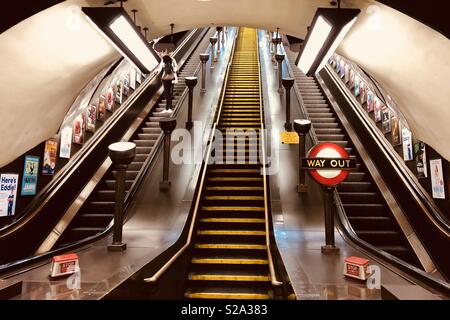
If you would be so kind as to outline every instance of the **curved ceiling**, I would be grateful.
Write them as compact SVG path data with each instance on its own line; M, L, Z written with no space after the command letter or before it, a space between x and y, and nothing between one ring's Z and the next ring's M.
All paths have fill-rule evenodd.
M107 64L117 57L117 53L82 16L79 6L103 6L103 0L70 0L55 5L23 21L0 35L0 100L4 106L0 110L0 116L8 128L0 142L0 166L4 165L19 155L56 133L65 114L81 89ZM338 50L342 54L358 63L369 72L392 93L413 129L417 137L431 145L450 160L450 143L444 138L450 136L450 128L444 121L449 118L449 111L443 110L450 94L443 85L450 74L448 57L449 47L448 39L431 29L391 8L370 0L345 0L342 6L353 6L362 8L361 17ZM174 32L211 25L227 25L248 26L273 30L278 26L282 32L303 38L317 7L330 6L328 0L213 0L209 1L191 0L129 0L125 5L127 10L138 9L137 24L150 27L149 37L154 38L170 33L170 22L175 24ZM373 15L367 9L372 3L381 8L381 29L373 31Z

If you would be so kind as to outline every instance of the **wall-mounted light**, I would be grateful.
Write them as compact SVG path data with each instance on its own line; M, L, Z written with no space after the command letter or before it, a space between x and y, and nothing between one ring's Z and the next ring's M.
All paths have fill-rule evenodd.
M115 7L111 8L95 7L83 7L82 10L93 24L97 28L101 31L115 48L125 57L129 60L144 73L149 74L159 63L160 59L159 55L155 52L135 25L127 13L123 8Z
M348 9L318 8L312 22L304 43L303 48L296 61L296 64L306 75L311 76L320 71L328 59L333 53L350 29L360 11L359 9Z

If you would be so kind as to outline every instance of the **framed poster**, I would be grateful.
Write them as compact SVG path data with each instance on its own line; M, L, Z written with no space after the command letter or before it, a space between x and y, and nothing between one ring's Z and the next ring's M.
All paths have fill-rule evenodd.
M136 79L137 75L136 73L136 69L133 68L130 73L130 88L133 90L135 90L136 86Z
M402 128L401 132L402 136L403 153L403 157L404 161L409 161L414 160L413 150L412 141L412 135L411 131L407 128Z
M392 144L395 146L399 145L403 142L404 145L403 134L403 130L402 133L402 141L400 138L400 123L397 115L393 113L391 117L391 132ZM410 142L411 154L411 159L407 159L412 161L412 146ZM403 128L405 129L409 131L407 128ZM405 151L405 149L402 150ZM404 156L405 158L405 153Z
M73 143L79 144L83 144L84 142L85 119L85 114L78 114L74 120L73 125Z
M432 159L434 160L430 160L430 172L431 176L432 192L432 197L438 199L445 199L444 183L443 179L442 160L440 159Z
M57 141L54 139L50 139L46 141L44 151L43 161L42 174L45 175L54 175L55 171L56 162L57 148Z
M123 100L123 85L122 80L119 80L116 85L115 96L115 102L121 104Z
M341 60L339 74L341 78L344 78L345 74L345 65L346 65L343 60Z
M128 96L129 96L130 90L130 74L128 73L127 72L123 80L123 95Z
M138 69L136 69L136 81L139 85L142 81L142 74L140 70Z
M86 126L86 130L90 132L95 132L97 113L97 106L92 104L90 104L87 109L87 113L86 118L87 119Z
M60 152L59 156L62 158L70 158L71 151L72 135L72 128L68 126L68 127L63 128L61 132L60 145Z
M374 95L373 91L369 90L368 90L366 94L366 111L368 112L372 112L374 109Z
M355 98L356 96L357 98L360 94L360 80L358 76L355 76L354 91Z
M387 133L391 132L391 112L389 108L385 107L382 110L382 131L384 134Z
M424 178L428 177L427 166L427 162L425 145L422 141L417 141L414 145L414 153L416 164L417 177L420 178Z
M362 81L360 81L360 101L361 105L364 105L367 101L367 89L368 89L366 84Z
M113 112L114 110L114 105L115 97L114 90L111 86L111 88L109 88L106 94L106 110Z
M103 122L104 121L106 116L107 102L107 98L103 95L101 95L99 99L99 101L97 111L97 118L98 120Z
M0 177L0 216L13 216L15 213L15 207L17 195L18 182L19 176L18 174L1 174Z
M345 64L344 69L344 82L347 84L349 82L350 78L350 73L349 75L350 69L350 68L348 64Z
M350 70L350 74L349 87L351 91L354 87L355 77L355 71L354 73L353 69Z
M382 119L382 110L384 107L383 103L381 101L378 97L374 96L373 102L374 104L373 109L374 107L374 118L376 122L380 122ZM369 94L369 90L368 89L367 95Z
M21 195L25 196L26 195L35 195L37 188L38 173L39 163L39 157L35 156L29 156L25 156L24 171L22 179Z

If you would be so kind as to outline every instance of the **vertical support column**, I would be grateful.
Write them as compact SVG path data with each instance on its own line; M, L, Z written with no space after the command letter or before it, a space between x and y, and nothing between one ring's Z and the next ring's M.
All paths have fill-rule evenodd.
M169 180L169 170L170 150L170 146L171 134L176 126L176 119L171 117L167 118L164 118L160 120L159 124L164 133L164 151L163 174L163 181L160 182L160 190L168 190L171 184Z
M339 248L335 247L334 228L334 222L333 199L333 194L336 186L324 186L323 188L325 200L325 245L321 247L321 253L334 253L339 251Z
M217 42L217 37L210 37L211 49L211 64L210 68L213 69L214 67L214 62L218 60L217 59L215 56L215 45Z
M108 245L108 251L122 251L126 250L126 244L122 242L123 218L123 206L125 194L125 189L126 171L129 163L133 162L136 152L136 145L131 142L117 142L119 143L114 143L109 146L109 156L113 163L116 173L115 198L114 217L113 236L113 240L112 244Z
M189 91L188 110L188 120L186 123L186 129L190 130L193 126L192 118L193 100L193 90L197 83L197 77L185 77L185 82L187 86Z
M200 92L203 93L207 92L206 91L205 87L206 77L206 63L209 59L209 54L200 54L200 58L202 71L202 77L201 88Z
M292 129L292 124L290 121L290 91L294 83L294 78L289 78L284 78L282 79L282 83L285 88L286 92L286 121L284 125L284 126L287 131L291 131Z
M306 137L311 127L311 121L307 119L295 119L294 122L294 129L299 136L299 183L297 189L299 193L307 192L306 178L306 174L305 170L301 166L301 162L302 158L305 158L306 152Z
M283 94L282 81L282 63L284 59L284 54L276 54L275 56L276 60L278 63L278 83L279 81L278 87L278 91L281 95Z

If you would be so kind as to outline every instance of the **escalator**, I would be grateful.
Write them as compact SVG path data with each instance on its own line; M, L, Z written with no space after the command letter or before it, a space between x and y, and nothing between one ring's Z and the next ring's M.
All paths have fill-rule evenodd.
M357 158L357 168L349 173L348 178L337 187L337 192L351 226L359 238L374 246L379 250L386 252L408 263L420 268L420 264L414 252L407 241L395 219L381 192L375 183L345 130L340 120L333 109L328 103L314 77L308 77L295 66L296 53L285 51L292 67L297 87L302 97L307 114L312 123L312 127L319 142L332 142L344 147L350 156Z
M215 150L216 163L207 166L192 242L192 249L189 261L184 297L191 299L269 299L274 297L270 267L271 258L268 250L267 239L268 225L266 181L261 172L262 165L252 154L258 155L258 148L261 142L259 134L264 122L263 118L256 30L241 27L224 89L223 102L219 115L217 128L223 135L223 143L219 143ZM223 156L223 164L217 163L218 156Z
M116 173L111 167L86 201L61 237L55 245L56 248L66 246L71 243L90 237L103 232L112 222L114 214ZM159 126L159 121L168 114L161 114L166 108L166 100L162 97L151 111L147 119L140 127L130 140L136 144L136 155L133 161L128 167L126 174L125 189L128 192L145 166L144 165L151 155L158 141L162 139L163 135L162 131ZM176 106L182 97L186 89L185 78L190 76L194 76L199 67L199 54L205 52L208 45L208 41L203 41L186 61L180 69L178 79L178 83L174 85L172 106Z
M114 198L115 173L108 162L108 145L123 139L137 143L137 155L127 172L125 207L130 204L130 200L153 163L157 153L156 147L162 139L158 122L160 118L159 112L165 109L165 100L157 101L162 91L160 76L151 74L143 82L110 118L107 126L103 126L83 147L40 193L35 198L25 210L21 219L0 231L0 273L14 272L20 267L32 264L53 255L62 253L93 241L109 230L112 225ZM199 54L205 52L209 44L209 37L216 31L206 28L192 30L180 46L173 54L180 67L179 83L174 88L174 105L182 101L187 95L184 78L192 75L200 69ZM178 113L175 109L174 116Z

